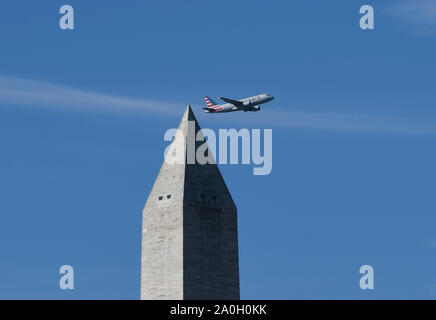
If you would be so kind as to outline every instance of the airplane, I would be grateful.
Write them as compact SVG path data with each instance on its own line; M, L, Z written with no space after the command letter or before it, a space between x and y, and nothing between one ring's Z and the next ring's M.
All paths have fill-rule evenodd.
M218 98L226 102L226 104L218 105L214 100L207 96L203 97L207 104L207 108L202 108L207 113L220 113L227 112L240 111L241 110L245 112L250 111L256 112L260 110L260 105L268 102L274 99L273 95L267 94L258 95L239 100L235 100L223 97Z

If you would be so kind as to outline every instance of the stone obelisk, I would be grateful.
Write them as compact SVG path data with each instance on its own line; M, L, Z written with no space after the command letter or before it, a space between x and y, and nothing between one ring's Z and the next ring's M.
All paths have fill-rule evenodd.
M237 214L237 209L215 161L201 165L194 155L199 151L203 152L207 142L201 140L203 136L197 121L190 107L188 105L179 126L178 133L173 140L144 208L142 218L141 298L142 299L240 299L239 281ZM173 156L175 150L182 153L182 161L167 161L169 156Z

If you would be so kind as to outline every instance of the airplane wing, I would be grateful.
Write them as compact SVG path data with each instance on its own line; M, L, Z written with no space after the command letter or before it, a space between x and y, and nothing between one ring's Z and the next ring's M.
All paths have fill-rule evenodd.
M223 97L220 97L218 98L228 103L232 104L237 107L239 108L243 108L244 107L243 102L236 100L231 99Z

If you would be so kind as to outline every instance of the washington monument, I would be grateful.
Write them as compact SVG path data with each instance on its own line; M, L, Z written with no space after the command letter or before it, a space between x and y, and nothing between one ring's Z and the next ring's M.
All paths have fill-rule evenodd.
M218 168L215 163L199 164L196 159L192 162L187 160L190 142L197 149L206 141L189 141L190 137L203 138L199 125L190 107L188 105L179 126L179 135L175 136L170 147L182 143L185 161L172 164L165 160L162 166L144 208L142 218L141 298L154 300L175 299L240 299L238 251L237 209ZM171 156L169 151L166 157Z

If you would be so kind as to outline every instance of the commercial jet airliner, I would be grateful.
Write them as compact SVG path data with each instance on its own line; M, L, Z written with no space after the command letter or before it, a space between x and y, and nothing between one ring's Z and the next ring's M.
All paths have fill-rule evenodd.
M254 96L239 100L235 100L222 97L218 98L226 102L226 104L218 105L214 100L207 96L203 97L207 104L207 108L203 108L206 113L218 113L238 111L242 110L243 112L251 111L255 112L260 110L260 105L268 102L274 99L273 95L267 94L262 94Z

